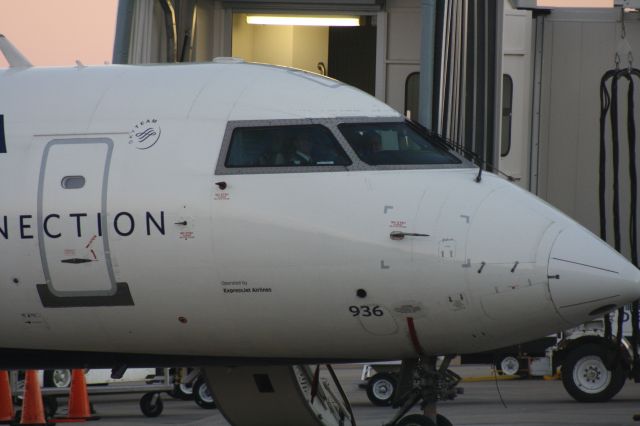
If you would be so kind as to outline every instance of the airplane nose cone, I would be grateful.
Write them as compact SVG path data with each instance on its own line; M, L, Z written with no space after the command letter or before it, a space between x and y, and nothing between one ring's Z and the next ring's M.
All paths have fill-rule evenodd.
M578 324L636 300L640 298L640 271L603 241L581 227L573 226L560 233L551 249L548 268L550 292L554 303L560 315L570 323Z

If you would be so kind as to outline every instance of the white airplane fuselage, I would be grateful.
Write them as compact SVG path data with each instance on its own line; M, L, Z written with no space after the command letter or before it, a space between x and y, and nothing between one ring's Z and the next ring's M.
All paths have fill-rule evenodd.
M534 196L487 172L476 183L477 167L460 159L454 164L416 166L372 165L361 160L338 127L341 123L404 123L402 116L374 98L338 82L295 70L241 63L199 65L82 67L69 69L9 69L0 71L0 113L3 117L5 152L0 152L0 349L196 356L214 359L309 360L374 360L481 351L529 340L584 322L640 297L640 272L586 229ZM319 164L309 167L227 167L229 142L235 128L320 125L334 136L352 163L345 166ZM391 239L392 232L406 234Z

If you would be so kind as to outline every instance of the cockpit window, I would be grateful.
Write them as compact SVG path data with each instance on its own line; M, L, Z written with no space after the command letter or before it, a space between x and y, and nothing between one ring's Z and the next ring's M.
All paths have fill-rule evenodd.
M248 127L234 129L225 163L227 168L258 167L330 166L347 166L352 163L330 131L322 125L291 125L289 126Z
M361 160L371 165L417 165L440 164L460 164L461 160L449 152L440 142L429 140L427 136L420 133L406 123L396 122L394 123L344 123L337 126Z

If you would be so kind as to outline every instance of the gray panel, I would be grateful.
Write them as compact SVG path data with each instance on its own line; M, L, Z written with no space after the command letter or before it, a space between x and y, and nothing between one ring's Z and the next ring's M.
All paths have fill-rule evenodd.
M112 59L112 63L117 64L124 64L128 63L129 57L129 49L131 40L133 5L133 0L119 0L117 15L116 32Z
M553 12L550 17L545 18L545 30L543 64L541 121L540 126L539 195L569 215L595 233L599 231L598 191L599 161L599 123L600 107L599 90L600 80L605 71L614 68L614 55L620 43L620 24L615 22L619 14L565 12ZM628 157L626 121L627 83L622 79L619 83L618 97L620 142L620 199L622 242L622 253L628 255L630 251L629 236L630 193L628 171ZM607 221L609 242L613 243L612 186L613 182L610 122L607 118L606 136L607 146L607 163L606 206L608 213ZM625 21L628 41L632 42L640 39L640 19L633 14L627 14ZM638 105L640 101L640 91L635 84L636 126L638 125ZM627 66L626 57L620 66Z
M575 23L569 23L564 25L553 25L553 42L549 44L552 64L550 87L549 115L552 119L549 123L549 144L547 154L548 172L544 177L547 182L547 200L555 206L571 216L574 211L576 182L575 166L576 168L579 116L576 102L580 97L580 51L574 47L581 45L581 24Z
M392 63L399 61L414 61L419 62L421 42L420 36L422 28L420 9L418 7L414 8L403 8L391 9L388 14L388 26L387 37L388 61Z
M542 198L548 200L548 186L547 182L549 149L549 133L551 90L552 49L553 37L553 25L549 24L546 18L539 17L544 20L542 40L543 48L541 62L541 76L539 77L541 81L540 94L540 117L538 143L538 175L537 180L538 188L536 194Z

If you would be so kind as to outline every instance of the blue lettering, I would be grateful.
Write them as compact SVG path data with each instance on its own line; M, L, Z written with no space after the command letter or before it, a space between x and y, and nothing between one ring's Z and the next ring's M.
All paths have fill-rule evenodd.
M98 236L102 237L102 220L101 213L97 213L97 220Z
M160 211L160 225L151 214L150 212L146 212L146 231L148 236L152 235L151 234L151 224L152 222L157 229L162 235L165 235L165 230L164 211Z
M131 235L134 231L135 227L135 224L133 216L129 213L127 212L120 212L115 216L114 221L114 227L117 233L121 236L127 236ZM128 231L124 232L122 232L119 226L119 219L123 216L124 216L128 217L130 226Z
M88 215L85 213L73 213L68 215L73 218L74 217L76 218L77 236L80 237L82 236L81 229L81 222L80 218L82 217L86 217Z
M60 215L56 214L49 214L45 219L43 223L43 229L46 235L51 238L59 238L61 237L61 233L53 234L50 233L48 229L48 224L49 220L53 217L60 219Z
M20 215L19 217L20 231L21 239L34 239L33 235L26 235L25 232L26 230L31 228L31 226L32 225L24 223L25 219L31 219L33 215Z
M2 234L6 240L7 238L8 240L8 233L7 220L7 216L3 216L3 220L4 224L3 228L0 228L0 234Z
M62 238L63 234L65 228L60 228L65 216L57 213L50 213L45 215L43 220L37 224L43 233L47 238L56 239ZM145 211L144 214L146 235L149 236L157 234L162 235L166 235L165 211L161 210L156 213ZM116 233L121 236L125 237L130 236L135 232L136 224L136 220L132 213L124 211L116 214L113 221L113 226ZM19 234L21 239L32 239L36 237L33 234L33 215L27 214L17 216L19 219ZM88 218L89 213L71 213L67 216L75 221L76 234L80 239L83 235L83 218ZM96 213L97 236L102 237L110 222L107 222L106 216L101 213ZM9 216L0 216L0 239L9 240Z
M4 125L4 115L0 114L0 153L7 153L5 136Z

